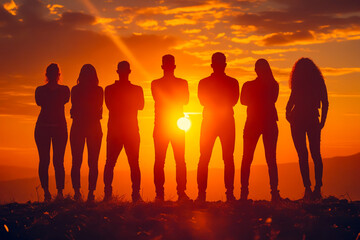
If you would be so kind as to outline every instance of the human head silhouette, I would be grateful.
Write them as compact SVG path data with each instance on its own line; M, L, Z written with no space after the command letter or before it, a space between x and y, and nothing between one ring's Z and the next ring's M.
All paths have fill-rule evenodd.
M79 75L77 82L78 84L85 85L98 85L99 82L96 70L93 65L89 64L84 64L81 69Z
M260 80L274 80L273 74L269 64L268 61L262 58L260 59L258 59L255 64L255 71Z
M175 57L173 55L169 54L162 56L162 66L161 66L164 71L167 72L172 72L174 71L176 67L175 62Z
M118 63L117 69L116 73L117 72L119 76L119 79L128 78L128 77L131 72L130 66L129 62L125 61L122 61Z
M290 78L290 86L292 89L295 88L303 88L301 89L310 88L317 88L321 86L319 85L325 84L324 79L320 70L313 61L309 58L301 58L294 64Z
M46 75L46 81L49 82L58 82L60 78L60 70L58 64L54 63L52 63L47 67L45 77Z
M224 73L227 64L226 63L226 57L223 53L219 52L217 52L212 55L212 61L211 66L213 69L214 73Z

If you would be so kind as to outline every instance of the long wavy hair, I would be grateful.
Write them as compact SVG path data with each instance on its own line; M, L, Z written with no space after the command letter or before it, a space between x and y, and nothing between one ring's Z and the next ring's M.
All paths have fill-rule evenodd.
M290 77L289 84L291 89L297 91L306 92L318 95L322 86L325 85L324 79L322 74L320 70L311 59L307 58L300 58L294 65Z
M45 81L48 82L58 82L60 78L60 69L57 63L52 63L51 64L50 63L46 69L45 77L46 77Z
M258 59L255 64L255 71L260 79L266 80L269 81L275 81L275 79L273 75L272 71L268 62L266 59L260 58L262 59Z
M81 85L96 86L97 86L99 82L96 70L94 66L90 64L84 64L81 69L77 80L77 84Z

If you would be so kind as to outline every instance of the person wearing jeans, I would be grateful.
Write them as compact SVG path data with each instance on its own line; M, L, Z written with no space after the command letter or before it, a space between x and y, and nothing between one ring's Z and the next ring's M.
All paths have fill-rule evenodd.
M292 71L290 79L291 93L289 100L286 107L286 119L290 122L292 138L299 158L300 171L305 189L303 200L318 200L322 198L321 193L323 169L322 157L320 151L321 129L324 127L327 115L329 103L325 82L320 70L310 58L300 58L295 64ZM315 184L314 191L311 190L311 183L309 175L308 152L306 144L306 136L308 137L311 156L313 160L315 169ZM321 108L321 117L319 122L319 108Z
M53 163L55 171L56 187L58 192L56 199L61 200L63 197L63 193L65 177L64 162L64 156L67 140L68 139L67 126L64 111L64 105L69 101L70 91L68 87L63 85L58 84L60 77L60 70L57 64L51 63L46 70L46 79L47 83L45 85L37 87L35 93L35 100L37 105L41 107L41 110L37 120L34 134L39 156L39 176L42 187L44 191L44 201L51 201L51 195L48 184L48 169L50 162L50 149L52 143L53 149Z
M94 193L96 186L98 175L98 163L102 137L103 136L100 121L102 117L103 103L103 91L102 87L98 86L99 81L97 76L96 69L90 64L84 64L81 70L76 84L71 91L71 99L72 107L70 111L73 121L70 132L70 141L72 156L72 165L71 174L72 184L75 192L74 197L76 201L81 200L80 186L80 171L82 163L85 143L87 144L89 173L88 178L88 191L89 189L87 200L90 201L94 201Z

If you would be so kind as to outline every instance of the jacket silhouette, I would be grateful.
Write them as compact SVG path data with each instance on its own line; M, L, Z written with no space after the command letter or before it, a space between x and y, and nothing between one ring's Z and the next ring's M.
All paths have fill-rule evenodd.
M286 119L290 122L293 141L299 158L299 163L305 191L304 200L321 199L321 193L323 166L320 148L321 129L324 127L328 110L328 98L326 86L321 72L311 59L307 58L301 58L294 65L290 80L291 90L291 94L286 107ZM309 174L308 156L308 152L306 144L306 135L308 138L310 151L315 167L315 185L314 192L312 192ZM321 108L321 120L319 121L319 108Z
M247 106L247 117L244 129L243 138L243 155L241 169L241 200L246 200L249 192L248 188L251 164L253 160L254 152L260 135L262 135L265 152L265 155L269 173L272 201L276 201L280 200L280 197L278 189L278 173L276 159L276 148L278 136L278 128L277 124L278 118L277 112L275 106L279 92L279 85L274 78L269 63L264 59L258 59L255 65L255 70L257 74L257 78L255 80L246 82L242 87L240 100L242 104Z
M80 169L82 164L84 147L86 141L88 154L89 177L88 194L88 201L93 201L98 175L98 162L102 137L103 136L100 121L102 117L103 103L103 91L102 87L98 86L98 78L95 68L89 64L85 64L82 68L78 80L78 84L73 87L71 91L71 100L72 106L70 112L73 121L70 132L70 141L72 156L72 167L71 172L72 184L75 192L74 199L79 200L81 199L80 188Z
M176 67L175 62L175 58L171 55L165 55L162 59L162 67L164 71L164 75L162 78L152 81L151 86L152 95L155 102L155 119L153 136L154 140L155 154L154 177L154 181L156 189L156 201L164 201L164 185L165 179L164 172L164 168L166 153L169 143L171 143L174 152L174 156L176 163L176 173L177 189L179 200L189 200L185 192L186 188L186 174L185 151L185 132L177 127L177 120L184 116L183 110L183 106L187 104L189 100L189 93L187 81L174 76L174 71Z
M113 171L118 157L123 147L124 147L127 155L131 173L132 187L132 200L135 202L141 200L140 193L140 182L141 178L139 164L139 153L140 139L137 115L139 110L142 110L144 106L144 98L143 91L141 87L133 84L129 81L128 77L131 72L129 62L123 61L118 64L118 68L117 72L120 78L114 84L110 85L105 88L105 102L109 112L107 141L106 162L104 172L105 194L104 200L110 200L112 197L112 191Z
M41 107L41 110L36 123L35 132L35 141L37 146L39 157L39 176L42 187L44 191L45 201L51 201L51 196L48 185L48 169L50 162L50 146L53 145L53 163L55 171L56 185L58 192L57 198L61 199L63 195L65 172L63 162L64 164L64 156L68 135L67 130L67 126L64 111L64 105L69 101L70 91L68 87L63 85L58 84L60 73L58 65L53 63L46 68L46 75L47 83L44 85L36 88L35 95L36 104Z
M208 165L210 161L212 151L216 138L219 137L222 145L222 152L224 163L224 174L227 200L231 201L235 199L233 194L234 182L234 159L233 155L235 144L235 125L233 108L239 100L239 85L237 80L225 74L226 60L224 53L215 53L212 57L212 67L214 71L210 76L200 81L198 87L198 97L203 108L203 118L201 127L200 142L200 158L198 166L197 179L199 192L197 201L204 202L206 199L206 194L208 170Z

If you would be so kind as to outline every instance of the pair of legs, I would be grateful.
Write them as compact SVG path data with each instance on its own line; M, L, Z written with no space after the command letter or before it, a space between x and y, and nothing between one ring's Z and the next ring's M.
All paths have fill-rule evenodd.
M253 159L254 154L257 143L261 135L262 135L265 153L266 163L267 161L270 182L270 186L272 194L278 194L278 172L276 160L276 149L278 137L278 127L276 122L265 123L261 124L255 122L247 121L245 124L243 138L243 155L241 167L241 199L247 199L249 191L248 189L249 183L250 170Z
M222 153L224 164L224 179L226 191L226 195L228 199L233 198L234 180L235 169L234 168L234 158L233 156L235 144L235 122L233 116L223 121L211 119L203 119L201 127L200 144L200 159L198 165L197 177L199 196L199 200L205 200L206 196L207 183L208 173L208 167L210 160L214 144L217 137L219 136L222 147Z
M176 166L176 172L177 190L179 197L185 194L187 178L186 174L185 151L185 132L181 130L165 130L155 127L153 135L154 140L155 154L154 177L154 181L156 189L156 195L157 199L164 200L164 185L165 181L164 168L165 163L166 153L169 143L171 143L173 149Z
M138 130L130 131L126 132L124 131L120 132L109 128L107 138L107 155L105 167L104 172L105 198L111 198L112 194L112 185L114 170L115 165L122 148L125 148L126 155L127 155L131 173L132 189L132 196L133 200L138 200L140 197L139 190L140 192L140 185L141 177L139 165L139 156L140 136Z
M74 119L70 132L70 141L72 156L72 167L71 172L72 184L76 194L79 194L80 186L80 169L82 164L84 147L86 141L88 153L88 158L89 174L88 178L89 184L88 188L89 192L89 196L94 194L93 193L96 188L96 186L98 175L98 162L101 144L102 137L102 133L101 126L99 121L91 124L78 122Z
M306 134L309 142L310 153L314 163L315 173L315 190L320 191L322 184L323 166L322 159L320 151L321 130L318 119L315 118L304 121L295 121L291 123L291 132L293 140L299 159L300 169L305 189L309 190L311 187L311 183L309 173L308 152L306 142Z
M50 148L52 142L53 150L53 164L55 171L56 186L58 190L59 196L62 195L62 191L64 188L65 173L64 166L64 155L67 141L68 137L67 129L66 125L62 126L38 126L38 124L35 128L35 140L37 147L39 155L39 176L42 188L44 189L46 200L50 200L51 196L49 192L48 179L48 170L50 162Z

